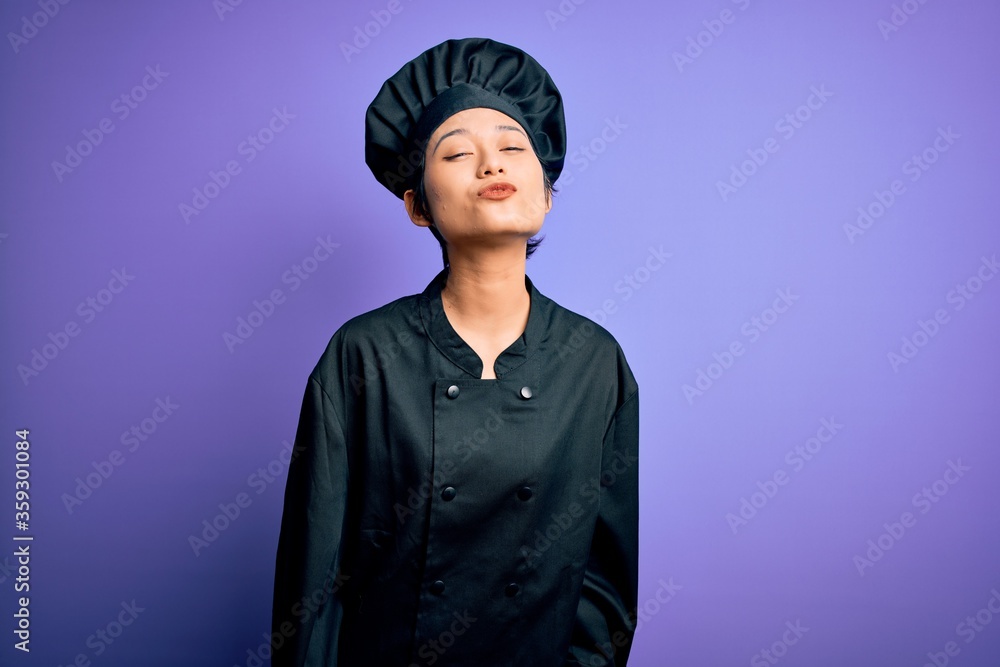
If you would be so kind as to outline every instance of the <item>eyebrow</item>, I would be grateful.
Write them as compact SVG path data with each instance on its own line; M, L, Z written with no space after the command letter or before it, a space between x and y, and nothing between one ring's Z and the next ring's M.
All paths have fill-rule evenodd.
M468 134L468 130L464 128L458 128L442 135L436 143L432 153L434 155L442 141L451 136L461 134ZM519 133L528 138L521 128L510 125L497 125L495 128L497 132L514 131Z

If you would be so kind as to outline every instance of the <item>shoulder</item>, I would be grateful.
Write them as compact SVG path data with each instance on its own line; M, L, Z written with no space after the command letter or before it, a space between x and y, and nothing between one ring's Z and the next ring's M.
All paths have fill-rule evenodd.
M609 331L589 318L568 309L546 296L538 294L542 301L541 311L546 314L549 325L548 330L548 338L557 342L567 342L575 348L586 347L592 352L624 357L619 343Z
M380 341L387 337L391 338L403 330L420 324L419 301L422 295L414 294L402 297L380 307L353 317L344 323L333 336L335 340L338 336L347 343L363 344L367 341Z
M324 380L337 373L348 369L361 358L389 353L399 345L405 345L416 335L420 328L419 301L422 295L414 294L397 299L380 307L353 317L343 323L331 337L312 374L318 380Z
M546 336L545 345L556 358L569 365L585 365L598 368L603 375L615 377L619 404L638 391L637 383L621 346L611 332L592 320L566 308L549 298L543 296L542 312L546 312L549 325Z

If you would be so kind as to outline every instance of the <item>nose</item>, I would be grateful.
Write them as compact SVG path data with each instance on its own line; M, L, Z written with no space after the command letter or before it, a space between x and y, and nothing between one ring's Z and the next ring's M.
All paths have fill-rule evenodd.
M489 152L485 153L479 165L479 178L494 176L505 173L502 154L498 152Z

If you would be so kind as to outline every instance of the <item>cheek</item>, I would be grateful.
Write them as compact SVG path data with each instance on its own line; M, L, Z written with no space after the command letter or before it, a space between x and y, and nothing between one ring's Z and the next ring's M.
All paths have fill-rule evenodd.
M423 177L425 189L429 197L434 196L440 196L447 184L447 174L437 165L432 166L426 166Z
M429 170L425 175L424 184L428 202L439 214L448 210L460 210L468 207L468 185L461 175L456 173L443 174Z
M439 214L443 211L449 209L450 197L448 189L445 185L436 182L431 184L425 184L425 189L427 193L428 202Z
M534 183L532 191L533 197L533 201L540 202L543 207L547 206L549 201L546 195L543 173L539 169L538 173L532 176L532 183Z
M527 177L528 182L532 184L532 192L540 197L544 200L545 195L544 178L544 173L540 164L535 163Z
M435 211L439 210L443 196L440 176L431 169L427 169L424 174L423 179L424 190L428 206L431 210L432 215Z

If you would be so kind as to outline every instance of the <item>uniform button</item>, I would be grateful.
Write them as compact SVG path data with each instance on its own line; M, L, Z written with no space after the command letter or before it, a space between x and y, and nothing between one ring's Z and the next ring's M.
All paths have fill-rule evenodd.
M532 396L532 390L527 386L523 386L520 390L520 394L522 398L526 399L530 399Z
M444 582L440 580L436 580L430 585L429 589L431 593L435 595L440 595L444 593L445 587Z
M452 486L447 486L442 490L441 494L441 498L446 501L450 501L454 499L457 494L457 490Z
M533 491L529 486L525 486L520 488L517 492L517 496L520 500L525 501L529 500L533 496Z
M453 399L458 397L460 393L460 388L456 385L452 385L448 387L447 392L448 397Z
M509 583L505 588L504 592L507 597L513 597L517 595L521 587L516 583Z

